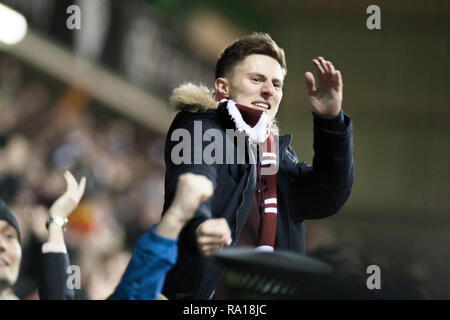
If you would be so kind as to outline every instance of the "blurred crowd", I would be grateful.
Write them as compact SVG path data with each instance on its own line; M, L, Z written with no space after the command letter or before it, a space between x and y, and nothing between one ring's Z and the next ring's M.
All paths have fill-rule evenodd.
M362 291L357 291L353 298L361 294L361 298L392 299L433 299L442 295L440 286L431 287L432 274L428 265L421 261L411 261L400 268L394 268L392 260L379 252L369 250L360 238L349 236L339 238L326 221L315 221L307 223L307 255L317 259L331 266L338 277L344 279L347 287L341 289L350 293L356 287L362 287ZM378 266L380 270L380 284L381 290L372 296L363 296L367 291L365 285L368 278L375 273L367 268L373 265Z
M79 206L70 217L66 235L66 241L72 264L81 267L81 290L76 290L77 299L103 299L111 294L128 262L133 244L141 234L160 219L163 203L163 186L164 178L163 155L164 141L162 137L124 117L114 113L90 98L88 94L79 88L64 86L46 78L35 70L6 55L0 55L0 196L19 217L22 230L23 259L19 279L15 289L20 298L37 299L37 267L40 248L46 236L45 222L47 215L46 208L64 191L65 183L61 173L69 169L78 180L82 175L87 177L86 193Z

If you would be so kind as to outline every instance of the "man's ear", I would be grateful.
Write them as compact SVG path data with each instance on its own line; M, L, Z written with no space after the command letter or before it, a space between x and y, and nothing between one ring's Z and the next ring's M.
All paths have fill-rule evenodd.
M230 87L227 79L225 78L217 78L215 82L215 87L216 91L222 94L223 96L228 97L229 97L229 87Z

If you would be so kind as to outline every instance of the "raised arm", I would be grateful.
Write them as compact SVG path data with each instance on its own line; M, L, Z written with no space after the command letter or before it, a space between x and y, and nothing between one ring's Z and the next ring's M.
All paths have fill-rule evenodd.
M342 111L343 89L342 77L340 71L335 69L332 63L321 57L313 60L318 82L311 72L304 73L308 92L309 107L314 116L314 157L312 166L303 162L299 164L293 150L288 148L287 152L290 159L297 164L293 187L289 191L291 200L297 209L299 219L316 219L325 217L335 214L343 205L349 196L353 181L354 168L353 161L352 120Z
M49 217L47 225L49 233L48 242L44 246L43 252L66 252L64 237L64 228L70 214L78 205L84 193L86 180L85 177L81 178L79 185L73 176L68 170L64 174L64 178L66 182L66 190L52 205L49 210Z
M192 217L200 204L210 198L213 193L213 186L211 181L203 176L190 173L186 173L179 177L173 202L166 212L158 225L153 227L140 238L134 248L131 260L119 284L109 299L116 300L152 300L157 298L162 289L166 274L175 263L177 258L177 246L178 236L182 228Z
M64 228L67 222L67 218L70 214L77 206L84 193L86 180L83 176L79 184L70 172L66 171L64 175L67 186L66 190L53 204L49 210L49 216L47 226L49 234L47 242L43 244L42 251L40 268L41 268L40 274L39 293L41 300L66 300L74 298L74 290L68 287L67 282L68 276L67 272L70 262L64 239Z

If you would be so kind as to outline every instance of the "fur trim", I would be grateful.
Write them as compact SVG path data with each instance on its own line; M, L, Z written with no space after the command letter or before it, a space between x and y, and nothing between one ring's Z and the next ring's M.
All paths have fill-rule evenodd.
M200 84L198 85L194 83L189 82L181 85L173 90L173 92L169 100L170 107L176 111L188 110L192 112L197 112L203 110L216 109L218 105L216 100L214 99L212 90L205 86ZM279 130L275 120L275 118L272 123L271 131L273 135L279 135Z
M201 111L199 110L216 109L217 107L217 103L213 96L213 91L203 85L197 85L193 83L185 83L180 86L174 90L172 95L169 101L170 107L178 111L187 110L194 112Z

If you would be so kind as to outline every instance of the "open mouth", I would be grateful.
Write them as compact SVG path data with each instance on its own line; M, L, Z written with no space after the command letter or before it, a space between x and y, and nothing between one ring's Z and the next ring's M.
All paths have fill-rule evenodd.
M269 104L265 102L254 102L251 104L257 107L265 110L269 110L270 108L270 104Z

